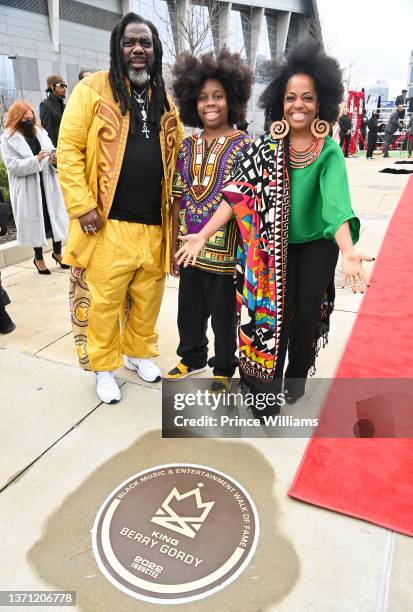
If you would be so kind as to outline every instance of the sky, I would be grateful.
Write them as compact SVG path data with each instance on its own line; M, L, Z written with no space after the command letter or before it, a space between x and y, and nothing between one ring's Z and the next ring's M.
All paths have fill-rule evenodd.
M337 58L344 71L344 79L348 78L350 69L350 86L354 89L367 88L378 80L387 80L390 89L389 96L392 100L407 84L409 59L413 46L413 0L317 0L325 48L329 53ZM134 10L155 22L159 30L164 46L164 58L169 61L168 49L173 46L172 39L166 2L158 0L134 0ZM228 44L231 50L245 52L239 11L232 11ZM258 53L269 57L269 46L267 28L263 27L259 38ZM210 34L205 42L206 46L213 44ZM208 11L204 8L205 14L208 21Z
M390 86L389 98L395 98L407 84L409 59L413 46L413 0L317 0L325 48L329 53L337 58L346 76L351 66L351 88L358 89L372 85L379 79L386 80Z

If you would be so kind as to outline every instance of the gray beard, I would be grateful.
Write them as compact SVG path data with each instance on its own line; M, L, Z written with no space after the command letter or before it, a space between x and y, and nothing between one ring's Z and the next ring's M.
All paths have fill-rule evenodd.
M141 70L137 71L130 65L127 72L129 78L132 83L138 86L143 86L147 84L150 80L150 76L146 69Z

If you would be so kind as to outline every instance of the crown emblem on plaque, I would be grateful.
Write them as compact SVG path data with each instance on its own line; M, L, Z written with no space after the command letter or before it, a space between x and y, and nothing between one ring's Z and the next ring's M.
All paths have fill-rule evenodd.
M194 538L207 517L216 501L203 502L201 496L201 491L202 483L198 483L198 487L186 493L180 494L176 487L173 488L150 521L187 537ZM170 503L174 500L180 502L193 496L195 504L194 509L195 514L192 516L182 516L178 514L170 507Z

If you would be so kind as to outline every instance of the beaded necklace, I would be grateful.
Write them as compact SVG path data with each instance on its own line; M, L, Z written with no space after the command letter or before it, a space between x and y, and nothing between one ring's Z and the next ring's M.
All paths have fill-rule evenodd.
M297 151L290 142L289 146L290 158L290 164L292 168L304 168L313 163L317 158L321 152L324 144L324 138L315 138L312 142L309 148L308 148L303 151Z

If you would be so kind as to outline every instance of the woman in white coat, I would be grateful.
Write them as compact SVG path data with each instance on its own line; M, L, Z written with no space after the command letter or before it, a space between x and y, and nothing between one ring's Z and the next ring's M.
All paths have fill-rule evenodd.
M52 237L53 243L52 258L63 268L70 268L62 262L61 241L67 237L68 219L57 175L56 169L49 158L55 149L46 131L38 125L33 109L27 102L20 100L12 104L7 114L4 133L1 140L1 154L8 173L10 196L17 232L17 244L24 246L33 246L35 253L34 264L40 274L50 274L43 259L43 247L48 237Z

